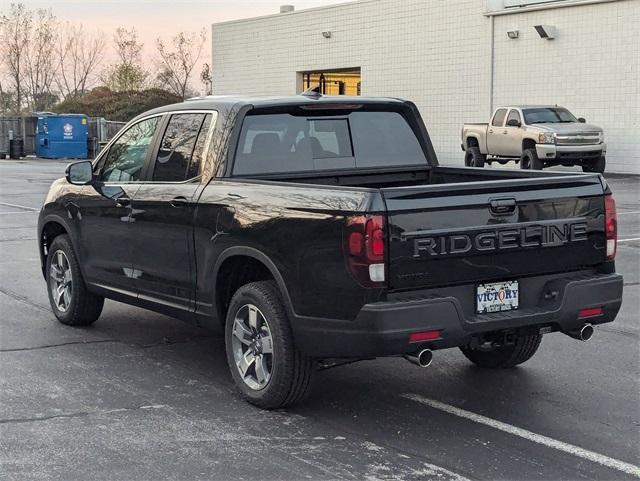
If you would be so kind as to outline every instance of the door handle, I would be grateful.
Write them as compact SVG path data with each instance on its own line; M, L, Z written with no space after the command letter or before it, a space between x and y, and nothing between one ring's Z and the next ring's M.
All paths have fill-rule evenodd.
M131 203L131 199L125 196L121 196L114 199L116 203L116 207L128 207Z
M506 129L504 132L503 130L503 134L508 134L508 132Z
M493 129L491 129L487 132L490 133L494 133Z
M180 196L173 198L170 202L171 207L180 208L187 206L189 202L186 197Z

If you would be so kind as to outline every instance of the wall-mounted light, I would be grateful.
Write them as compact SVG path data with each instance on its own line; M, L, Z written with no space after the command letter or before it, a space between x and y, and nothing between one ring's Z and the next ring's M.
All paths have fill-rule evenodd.
M323 37L327 39L331 38L332 36L332 32L330 31L323 31L322 34Z
M533 27L542 39L551 40L555 38L556 30L555 26L549 25L537 25Z
M519 30L515 29L513 30L511 30L507 31L508 38L511 39L518 39L519 37Z

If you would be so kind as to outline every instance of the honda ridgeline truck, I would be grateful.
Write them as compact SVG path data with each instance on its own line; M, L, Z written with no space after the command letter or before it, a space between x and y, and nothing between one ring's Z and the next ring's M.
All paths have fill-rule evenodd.
M465 166L479 167L496 162L503 164L512 161L519 162L520 168L540 170L546 167L557 165L570 166L581 166L584 172L592 172L603 173L605 169L606 145L602 128L586 123L585 118L577 118L565 108L554 106L512 106L497 108L488 123L464 124L462 131L462 148L465 153Z
M83 327L99 319L105 297L174 316L224 333L227 358L235 384L247 400L266 409L294 405L308 394L315 371L348 362L382 356L403 356L417 365L428 366L435 350L458 347L470 361L485 368L508 368L524 362L536 353L544 334L559 331L585 341L593 334L593 325L613 321L621 305L623 278L615 273L616 209L610 189L601 175L440 167L416 105L399 99L330 97L311 94L282 98L208 97L152 110L130 121L94 160L70 164L65 177L53 183L40 214L38 228L40 258L53 314L64 324Z

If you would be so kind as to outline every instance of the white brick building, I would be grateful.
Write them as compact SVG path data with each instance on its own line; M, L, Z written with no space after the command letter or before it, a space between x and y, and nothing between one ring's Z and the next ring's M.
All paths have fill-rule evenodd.
M292 94L303 91L307 81L317 81L320 72L326 73L333 87L333 75L359 75L358 91L363 95L397 96L413 100L420 108L441 163L461 165L460 130L464 122L486 122L494 105L515 103L558 104L604 128L608 147L608 172L640 173L640 0L362 0L354 2L263 17L213 24L213 89L215 94ZM541 39L534 25L552 25L557 32L554 40ZM506 32L516 30L519 38L511 39ZM355 90L354 84L344 89L348 94Z

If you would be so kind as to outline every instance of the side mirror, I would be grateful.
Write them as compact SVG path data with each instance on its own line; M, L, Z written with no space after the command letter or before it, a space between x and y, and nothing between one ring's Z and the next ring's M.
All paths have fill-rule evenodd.
M586 119L582 117L580 117L579 119L578 117L578 122L581 123L586 123Z
M93 167L91 161L81 161L69 165L65 172L65 178L70 184L77 185L90 185L93 181Z
M516 119L509 119L506 125L512 127L519 127L521 126L521 122Z

